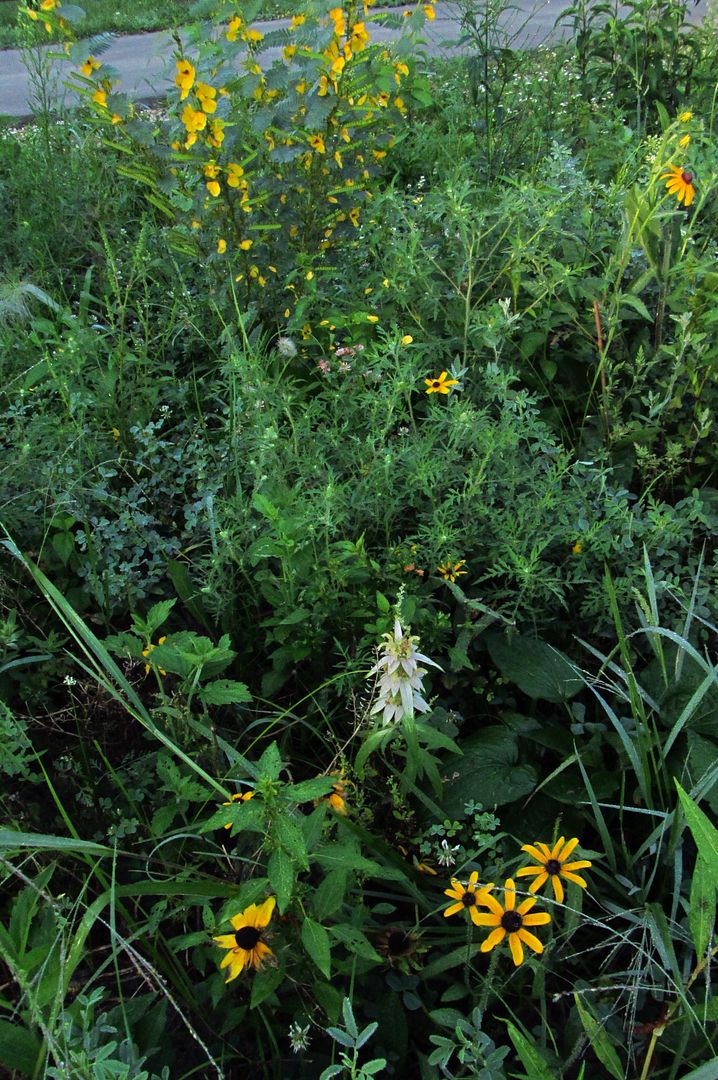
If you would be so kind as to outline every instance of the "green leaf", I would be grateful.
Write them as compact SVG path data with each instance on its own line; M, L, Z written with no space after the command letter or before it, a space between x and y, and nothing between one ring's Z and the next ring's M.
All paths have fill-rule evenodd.
M486 640L492 660L502 675L509 679L531 698L559 703L570 699L582 689L584 684L567 658L563 653L537 638L518 635L509 636L495 633L487 636Z
M218 679L199 690L198 696L205 705L217 705L240 704L252 701L252 695L244 683L228 679Z
M617 1053L611 1042L605 1029L581 1000L577 992L574 997L581 1022L597 1057L609 1074L617 1080L624 1080L624 1071Z
M35 1073L38 1058L42 1044L40 1038L33 1032L19 1024L12 1023L4 1019L0 1019L0 1062L11 1071L16 1071L24 1077L32 1077Z
M700 855L697 860L691 885L690 902L688 921L697 957L699 961L704 955L711 937L716 918L716 887L703 859Z
M257 772L258 776L264 779L277 780L281 771L282 765L281 754L275 741L263 753L257 765Z
M536 773L532 766L518 763L518 742L515 734L502 726L492 726L466 737L462 744L464 755L448 758L444 767L444 773L452 778L450 784L444 784L443 809L451 815L462 815L466 801L479 798L483 806L502 805L525 796L533 790L537 781Z
M252 981L252 990L250 1002L250 1008L255 1008L261 1004L269 997L285 978L285 973L279 968L270 968L254 974Z
M10 829L0 829L0 851L19 851L25 849L96 855L110 855L114 853L112 848L92 842L67 837L21 832Z
M318 981L313 984L312 992L314 998L323 1010L330 1023L336 1023L342 1006L343 996L339 990L332 984Z
M324 777L318 777L293 785L289 785L283 789L283 796L299 804L312 801L328 794L332 789L338 778Z
M274 837L290 855L295 862L305 865L307 858L306 847L302 831L298 824L286 816L278 816L273 823L273 833Z
M277 897L277 903L280 914L284 913L292 895L295 875L293 859L281 848L272 853L269 859L267 871L271 886Z
M381 959L365 935L357 928L347 924L340 924L331 927L331 935L345 946L350 954L354 954L358 957L380 963Z
M555 1080L555 1073L532 1042L528 1041L525 1037L511 1022L507 1021L507 1030L519 1057L531 1080Z
M324 927L309 918L305 918L302 925L301 934L302 943L307 953L320 971L326 978L330 978L331 966L331 951L329 935Z
M72 533L65 531L53 533L51 542L53 548L63 564L67 564L74 550L75 546L74 538Z
M148 631L152 635L165 623L170 613L176 602L175 598L169 600L161 601L152 606L149 611L146 618L146 623Z
M341 908L345 895L347 883L347 871L343 869L336 869L329 872L317 888L312 898L312 908L319 919L324 920L335 914Z
M698 849L699 855L704 862L706 869L712 880L714 887L718 890L718 831L703 812L682 788L678 781L674 780L686 819Z
M714 1057L711 1061L705 1063L689 1073L682 1076L680 1080L715 1080L715 1077L718 1076L718 1057Z

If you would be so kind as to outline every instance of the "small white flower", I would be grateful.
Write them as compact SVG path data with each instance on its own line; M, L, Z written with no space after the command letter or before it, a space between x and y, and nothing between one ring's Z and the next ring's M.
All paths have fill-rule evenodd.
M450 846L445 838L441 842L440 849L437 855L437 860L440 866L449 867L454 866L456 861L454 853L460 850L460 845Z
M298 1053L308 1047L310 1041L309 1037L310 1025L304 1027L297 1021L295 1021L289 1026L288 1035L293 1053Z
M379 696L371 710L370 716L382 712L382 724L399 723L404 716L416 712L423 713L429 711L429 706L422 696L423 688L423 677L427 668L419 667L418 660L441 670L440 666L416 649L419 637L405 634L397 617L394 627L394 634L387 633L383 635L384 641L380 647L381 657L371 670L368 677L379 673Z
M277 339L276 346L277 351L284 359L293 359L297 354L297 347L294 341L290 338L286 336L281 336Z
M77 685L77 680L70 675L65 675L63 681L64 685L71 687Z

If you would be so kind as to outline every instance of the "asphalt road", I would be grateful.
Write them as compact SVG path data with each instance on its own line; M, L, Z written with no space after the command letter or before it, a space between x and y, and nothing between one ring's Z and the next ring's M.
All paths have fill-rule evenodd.
M175 73L172 58L174 46L169 33L161 31L137 35L118 36L108 50L102 54L102 61L117 69L121 76L120 90L127 93L136 101L148 102L160 100L170 87ZM505 26L511 37L513 47L533 47L567 36L569 32L565 24L555 29L556 18L569 4L567 0L511 0L512 10L505 15ZM19 50L0 51L0 114L21 120L31 117L33 94L32 83ZM439 2L435 4L436 19L426 24L427 52L436 57L459 51L449 44L459 36L459 8L450 2ZM73 94L62 87L62 79L69 71L69 65L61 61L57 65L57 95L64 95L67 104L72 104ZM375 24L372 29L372 40L390 40L397 32ZM260 30L289 26L289 19L253 23ZM703 18L707 4L702 0L691 13L692 22ZM279 50L271 49L262 54L261 62L265 65L271 64Z

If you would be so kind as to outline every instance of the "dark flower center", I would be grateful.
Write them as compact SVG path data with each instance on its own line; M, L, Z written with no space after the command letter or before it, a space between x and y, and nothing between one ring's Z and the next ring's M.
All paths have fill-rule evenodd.
M401 930L397 929L389 933L387 941L388 950L391 955L398 956L404 955L412 950L412 941L410 935Z
M546 871L549 875L559 875L561 871L561 862L557 859L549 859L545 865Z
M463 896L462 899L463 906L467 908L476 905L476 897L474 893L466 891Z
M688 170L682 172L681 177L682 181L686 184L691 184L694 178L694 174Z
M261 937L261 931L254 927L246 926L236 932L234 936L237 946L243 950L250 951L254 949Z
M501 919L501 926L509 933L515 933L521 928L523 920L516 910L505 911Z
M431 383L433 388L437 388L441 386L441 384L440 380L435 380Z

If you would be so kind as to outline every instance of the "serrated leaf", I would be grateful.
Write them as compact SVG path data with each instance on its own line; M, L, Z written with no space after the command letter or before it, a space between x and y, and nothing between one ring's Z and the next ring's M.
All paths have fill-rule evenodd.
M244 683L228 679L217 679L202 688L198 691L198 696L205 705L215 705L240 704L252 701L252 695Z
M316 890L312 898L312 908L319 919L323 921L333 915L341 908L345 895L347 883L347 872L342 869L335 869L327 874Z
M315 800L329 793L336 782L336 778L326 777L317 777L317 778L301 782L297 784L287 786L283 791L284 796L299 804Z
M293 861L285 851L280 848L272 853L268 862L267 872L271 887L276 894L279 913L284 913L292 895L294 884L295 873Z
M329 978L331 971L331 946L329 940L329 936L323 926L312 919L304 919L301 925L301 943L308 954L325 977Z
M275 741L263 753L257 765L257 775L263 778L273 780L277 780L281 771L282 765L282 761L280 751Z

